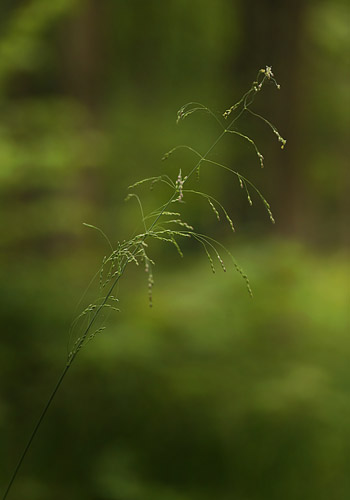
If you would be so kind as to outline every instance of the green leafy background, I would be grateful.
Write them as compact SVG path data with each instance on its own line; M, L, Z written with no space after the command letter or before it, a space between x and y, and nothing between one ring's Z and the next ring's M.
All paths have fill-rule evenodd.
M202 168L202 184L228 208L237 228L234 236L224 224L218 224L208 204L184 199L188 222L226 243L249 277L255 298L248 297L243 279L233 269L213 275L205 255L194 243L186 242L182 260L171 247L155 246L150 250L155 259L153 309L148 307L146 274L132 265L119 284L120 313L109 316L107 329L82 350L60 390L25 461L9 498L20 500L90 499L95 500L227 500L322 499L344 500L350 497L349 265L347 251L348 197L346 178L349 121L348 6L344 0L292 2L225 0L111 1L75 0L3 0L0 7L0 186L1 216L0 483L2 491L66 360L69 325L79 311L76 304L108 249L102 238L81 223L95 224L108 234L113 243L130 237L140 221L138 209L132 202L124 203L128 186L141 178L166 173L176 179L180 166L184 172L193 167L193 157L184 152L161 163L163 153L182 142L205 152L220 133L206 115L193 116L176 126L176 110L194 99L221 113L237 101L250 84L259 69L271 64L281 91L269 86L258 96L255 109L276 124L288 144L283 152L265 124L248 119L239 122L239 130L252 136L266 158L263 171L252 147L240 137L230 136L213 152L213 159L226 162L252 180L270 201L277 224L273 226L258 199L250 207L238 183L212 168ZM141 188L140 193L146 207L154 208L168 198L167 190Z

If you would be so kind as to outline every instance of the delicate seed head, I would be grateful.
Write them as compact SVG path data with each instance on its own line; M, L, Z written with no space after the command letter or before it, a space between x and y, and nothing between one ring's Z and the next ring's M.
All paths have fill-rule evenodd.
M271 79L274 75L272 71L272 67L270 66L266 66L266 68L264 72L269 80L270 79Z
M182 107L177 113L177 118L176 122L177 124L179 123L182 118L183 120L184 115Z
M229 223L231 228L234 233L235 231L235 229L233 223L231 219L227 213L225 213L226 218Z
M218 221L220 221L220 217L219 213L216 208L212 202L209 198L207 198L210 205L212 209L215 214Z
M226 268L222 259L220 255L218 253L217 255L218 259L224 272L226 272Z
M262 169L264 166L264 162L263 164L264 159L263 155L259 152L257 153L260 163Z

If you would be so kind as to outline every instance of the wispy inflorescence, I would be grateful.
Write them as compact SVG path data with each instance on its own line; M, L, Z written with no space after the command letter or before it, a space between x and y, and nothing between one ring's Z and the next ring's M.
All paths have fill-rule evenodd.
M226 208L210 194L188 186L189 181L196 178L198 182L200 167L220 168L235 176L246 195L249 205L253 204L251 193L255 193L262 202L272 222L275 222L269 204L257 187L241 173L235 170L230 166L210 159L210 154L223 138L229 134L245 140L254 150L261 167L264 167L264 158L257 145L251 137L237 130L237 122L246 112L267 124L276 136L283 150L286 142L272 123L252 109L253 102L266 83L272 83L279 90L280 88L269 65L259 71L249 90L243 95L241 99L230 107L221 115L213 112L206 106L198 102L189 102L179 109L176 122L179 123L195 113L205 113L217 122L220 131L216 140L204 154L188 145L178 145L163 155L162 161L174 156L180 149L186 150L196 158L193 166L184 176L183 167L178 168L178 174L174 177L168 173L139 180L130 186L126 200L135 199L139 206L143 230L129 240L117 244L115 250L105 234L97 228L90 226L100 231L113 251L108 257L104 257L99 274L100 290L109 290L100 300L83 311L73 324L71 338L77 337L73 334L79 322L85 321L85 332L73 341L73 345L69 351L67 363L71 364L79 350L98 333L103 329L104 325L94 326L95 333L91 334L92 326L107 309L116 309L111 304L112 292L129 264L139 265L142 261L148 277L148 287L149 303L152 307L152 294L154 281L153 274L154 263L150 256L147 240L156 240L171 244L182 258L181 239L191 238L200 243L208 259L212 272L216 271L214 261L218 261L221 268L226 271L224 260L219 250L231 258L235 268L245 281L250 294L252 294L247 276L240 268L227 248L210 236L200 233L190 224L183 220L181 210L183 202L194 196L207 200L209 207L218 221L225 220L233 232L235 231L233 220ZM147 185L152 189L155 184L165 184L170 191L169 199L160 207L145 215L140 196L131 190ZM169 210L177 203L177 211Z
M264 167L264 158L253 139L236 129L237 122L246 112L267 124L276 136L283 150L286 141L271 122L251 109L257 95L262 89L265 83L271 83L280 88L269 65L259 71L249 90L243 95L241 99L230 107L221 116L214 113L206 106L197 102L190 102L181 107L177 114L177 124L197 112L205 113L215 120L219 127L220 132L216 140L204 154L187 145L177 146L165 154L162 159L167 159L181 149L185 149L196 158L193 167L184 175L183 168L177 168L178 175L173 176L169 173L146 178L134 183L129 189L134 189L146 184L152 189L156 184L164 184L170 191L168 199L162 206L145 215L140 196L130 191L126 199L135 199L140 209L142 228L141 232L113 246L104 232L100 229L89 224L85 225L100 232L110 248L110 255L103 258L101 266L90 284L98 280L98 298L84 309L73 322L70 331L65 367L33 431L10 480L3 497L5 500L44 417L69 368L82 348L99 334L105 330L105 323L110 312L119 310L116 306L118 299L114 292L128 265L142 263L148 278L148 293L150 306L152 306L152 294L154 281L153 272L154 262L150 256L148 243L151 239L171 244L182 258L181 239L190 238L199 243L208 259L212 272L216 272L214 260L225 273L227 268L222 255L229 257L234 267L244 280L251 296L252 292L247 276L238 265L229 250L221 243L210 236L199 232L183 218L181 210L184 202L196 197L206 200L208 209L213 212L219 223L222 219L227 222L231 230L236 231L232 219L225 207L210 194L188 186L189 180L199 180L199 172L201 168L221 168L237 178L241 188L245 191L248 202L252 206L252 200L249 189L260 198L273 224L274 220L269 204L254 184L243 175L228 165L210 159L209 155L225 136L229 134L245 140L255 151L261 167Z

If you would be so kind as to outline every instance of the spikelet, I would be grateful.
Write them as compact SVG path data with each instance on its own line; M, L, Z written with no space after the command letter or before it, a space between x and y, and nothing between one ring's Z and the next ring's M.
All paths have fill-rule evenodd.
M216 251L216 254L222 268L224 272L226 272L226 268L222 258L221 258L220 254Z
M228 221L232 231L235 232L235 228L234 227L233 222L230 217L226 210L224 210L225 216L227 220Z
M218 221L220 221L220 217L219 213L214 205L210 199L211 198L207 198L208 202L212 209Z
M203 245L205 252L207 256L213 273L215 274L215 269L214 265L213 260L208 250L206 245L203 242Z
M153 286L154 284L153 275L151 271L149 271L148 276L148 291L149 303L149 307L152 307L153 305Z

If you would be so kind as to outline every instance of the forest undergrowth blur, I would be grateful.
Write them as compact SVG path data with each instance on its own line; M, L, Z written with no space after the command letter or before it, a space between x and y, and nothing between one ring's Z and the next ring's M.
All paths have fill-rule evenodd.
M128 186L149 175L169 174L179 197L181 184L196 158L186 149L177 150L163 163L159 158L177 144L188 144L202 154L217 137L218 122L205 111L193 114L176 128L174 111L194 97L218 114L247 87L253 68L272 66L282 90L267 85L252 110L276 123L289 144L282 152L268 124L250 114L241 117L239 132L254 139L257 149L243 137L227 133L211 160L231 167L259 188L273 208L274 226L259 199L248 187L252 208L244 188L224 171L212 177L212 169L200 168L201 189L222 203L237 232L233 233L226 215L212 199L183 191L199 186L181 186L185 203L176 203L183 213L182 221L222 242L248 276L254 299L245 291L246 283L218 249L226 274L213 248L214 275L202 244L182 235L182 259L172 242L153 241L151 259L155 261L152 310L147 297L147 276L143 267L130 264L114 295L123 300L113 303L122 312L109 315L109 327L82 350L25 460L12 494L17 500L50 499L202 500L207 498L251 500L293 500L301 496L313 500L344 500L350 497L348 466L350 436L349 325L348 197L346 179L348 157L349 101L346 48L350 42L345 0L310 1L273 4L267 0L204 1L96 2L92 0L30 0L26 2L5 0L0 7L0 188L1 218L0 481L2 492L46 398L80 334L76 329L67 352L68 332L72 318L97 298L93 288L88 291L80 310L75 304L104 255L110 255L108 242L81 222L100 228L112 239L128 240L141 215L135 198L122 204ZM165 202L159 182L151 192L146 184L131 189L140 197L146 213ZM257 151L264 156L265 169L261 169Z

